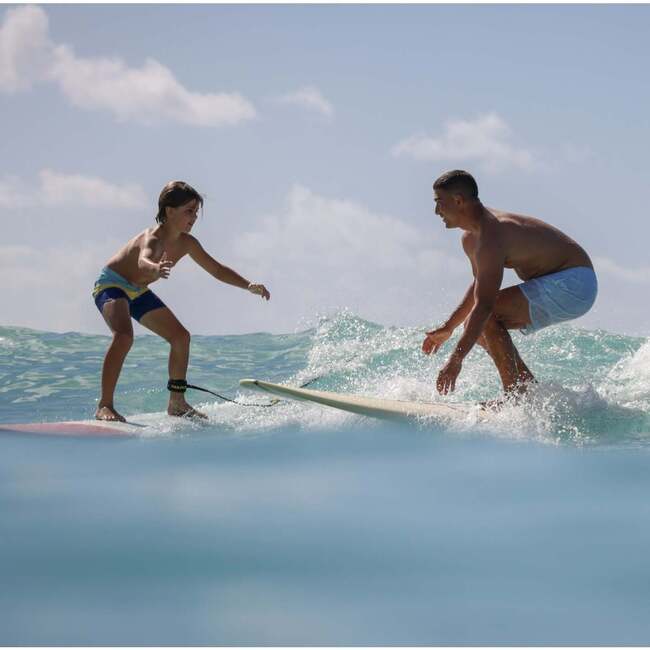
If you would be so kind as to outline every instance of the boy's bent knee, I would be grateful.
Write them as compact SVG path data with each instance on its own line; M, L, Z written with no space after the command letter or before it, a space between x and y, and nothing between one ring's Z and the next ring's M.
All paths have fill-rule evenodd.
M125 332L113 332L113 345L128 349L132 346L134 338L133 333Z
M171 345L176 346L189 346L191 338L190 332L184 328L181 328L172 333L168 340Z

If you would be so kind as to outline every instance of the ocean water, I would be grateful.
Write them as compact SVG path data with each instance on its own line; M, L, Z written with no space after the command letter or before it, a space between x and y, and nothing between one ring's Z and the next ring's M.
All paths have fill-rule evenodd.
M238 379L249 376L299 385L314 378L313 388L413 400L437 401L433 383L451 344L430 359L419 352L424 329L384 327L344 313L318 320L308 331L284 335L194 336L188 380L240 401L240 406L195 392L187 398L210 416L204 425L165 416L167 345L153 336L138 337L125 365L115 404L127 417L148 412L150 425L138 438L122 440L42 437L0 433L0 645L601 645L650 644L650 344L646 339L558 326L514 342L540 382L525 404L508 406L482 422L470 408L456 421L388 424L305 403L283 402L268 408L265 396L238 389ZM93 414L107 337L0 327L0 423L85 419ZM479 348L468 356L452 401L474 402L499 395L496 370Z

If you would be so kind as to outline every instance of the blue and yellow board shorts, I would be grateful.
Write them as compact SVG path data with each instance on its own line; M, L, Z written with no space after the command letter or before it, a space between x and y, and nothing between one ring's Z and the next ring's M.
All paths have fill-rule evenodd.
M158 308L165 307L164 303L150 290L146 287L140 287L130 283L120 275L108 267L104 267L95 283L92 293L95 303L101 313L106 302L121 298L128 299L130 316L139 322L146 313Z
M532 279L518 285L528 301L531 324L519 331L525 335L531 334L547 326L578 318L588 312L594 304L598 290L597 276L591 267L575 267Z

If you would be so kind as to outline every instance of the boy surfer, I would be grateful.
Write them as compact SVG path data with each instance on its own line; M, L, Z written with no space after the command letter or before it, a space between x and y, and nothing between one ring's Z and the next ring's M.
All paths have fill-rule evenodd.
M184 181L171 181L163 188L158 203L157 225L146 229L134 237L107 262L94 286L92 298L114 336L102 364L101 395L95 415L97 420L126 421L114 408L114 393L124 360L133 342L132 318L170 343L168 387L170 394L167 412L173 416L191 416L205 418L206 416L192 408L185 400L186 376L189 358L190 334L177 319L170 309L148 288L150 284L161 278L166 279L177 262L186 255L218 280L247 290L269 301L270 295L264 285L251 283L233 270L219 263L204 250L198 240L190 234L203 200L202 196Z
M463 229L462 246L471 264L474 279L460 304L443 325L427 334L422 346L424 354L436 352L460 324L464 322L464 332L447 362L439 373L436 384L437 390L445 395L453 391L465 357L476 342L486 350L497 367L506 396L522 394L535 378L521 358L510 337L508 329L519 329L525 336L549 325L581 317L593 306L597 293L597 280L591 260L583 248L558 229L538 219L487 208L479 200L476 180L466 171L454 170L444 174L433 183L435 212L444 222L446 227ZM501 290L504 268L512 268L524 282Z

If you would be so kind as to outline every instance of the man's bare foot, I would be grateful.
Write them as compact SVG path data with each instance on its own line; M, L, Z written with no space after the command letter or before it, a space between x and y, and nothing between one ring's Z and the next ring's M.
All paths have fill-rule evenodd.
M198 411L185 402L180 402L174 404L170 403L167 411L169 416L203 419L208 419L206 415L199 411Z
M111 406L99 406L96 411L95 415L95 419L103 421L111 421L126 422L126 419L120 414Z
M530 386L538 384L537 380L533 377L531 380L521 381L506 391L504 395L496 399L479 402L480 409L485 410L500 411L504 406L511 405L515 405L521 402L527 396Z
M502 396L495 399L479 402L479 406L484 410L499 411L506 406L511 406L519 404L526 397L527 393L526 386L522 385L523 386L518 386L516 390L509 391Z
M505 406L512 403L512 400L508 397L501 397L495 399L483 401L479 402L479 405L482 410L488 410L498 412Z

